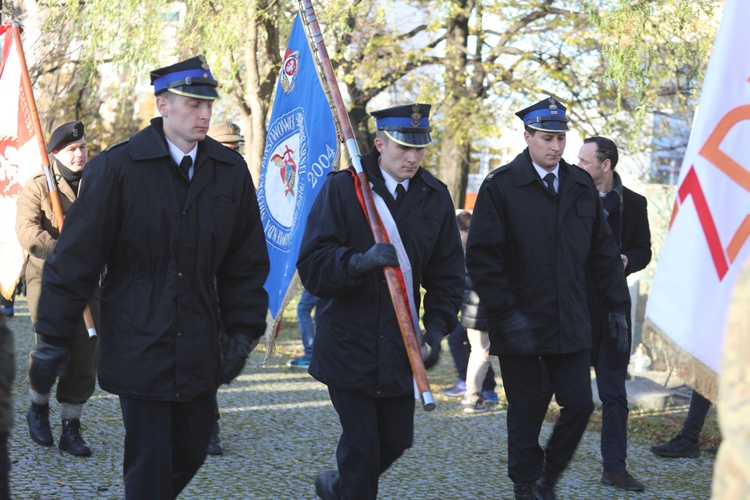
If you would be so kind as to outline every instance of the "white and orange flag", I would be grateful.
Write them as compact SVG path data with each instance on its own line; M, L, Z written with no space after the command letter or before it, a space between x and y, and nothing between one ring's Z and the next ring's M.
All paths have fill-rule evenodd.
M647 320L676 344L676 348L698 360L685 381L711 399L714 399L730 298L739 271L750 252L750 122L750 57L742 56L743 47L750 47L750 31L746 25L750 15L750 0L727 0L708 66L693 127L680 173L670 228L660 255L646 311Z
M8 299L11 295L21 272L23 261L23 252L15 234L16 201L25 183L32 175L40 170L42 163L31 110L32 96L28 96L21 82L25 65L21 62L19 44L21 28L16 24L6 22L0 26L0 43L2 43L2 62L0 69L0 148L0 293Z

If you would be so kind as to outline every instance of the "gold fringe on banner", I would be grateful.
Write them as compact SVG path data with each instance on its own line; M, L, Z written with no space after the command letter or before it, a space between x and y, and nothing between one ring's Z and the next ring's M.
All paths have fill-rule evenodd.
M651 354L652 358L658 354L666 364L668 370L683 380L693 389L715 404L717 400L718 384L718 377L717 373L683 349L660 329L647 317L643 325L643 342L651 348Z
M270 310L267 314L267 326L265 334L266 338L266 352L263 360L261 364L266 364L275 351L276 340L280 331L284 311L290 302L301 289L302 285L296 270L283 299L276 318L271 317Z

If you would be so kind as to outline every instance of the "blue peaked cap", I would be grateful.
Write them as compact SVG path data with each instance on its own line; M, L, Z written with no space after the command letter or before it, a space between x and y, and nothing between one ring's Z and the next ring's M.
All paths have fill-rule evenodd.
M155 96L167 91L185 96L199 99L214 100L219 98L218 83L213 77L204 56L200 55L176 64L155 70L150 73L151 83L154 87Z
M396 106L372 112L371 116L375 117L377 130L382 131L392 140L407 147L424 147L431 142L429 116L431 105L415 103L413 104Z
M569 120L566 116L566 107L552 96L535 104L515 113L524 123L525 126L535 130L551 132L567 132Z

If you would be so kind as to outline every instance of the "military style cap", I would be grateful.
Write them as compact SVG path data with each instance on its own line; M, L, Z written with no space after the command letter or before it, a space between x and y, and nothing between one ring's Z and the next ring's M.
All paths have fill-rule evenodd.
M61 150L65 146L70 143L78 141L84 138L84 124L80 121L66 123L60 126L53 131L47 146L47 152L50 153Z
M525 126L532 129L549 132L567 132L569 121L565 114L566 107L561 103L552 97L549 97L516 113L516 115L523 121Z
M153 70L150 75L155 95L159 95L166 91L185 96L199 99L214 100L219 98L218 83L214 80L204 56L200 55L161 69Z
M230 121L217 123L210 126L207 135L219 142L225 143L244 142L244 137L241 135L239 126Z
M414 104L391 107L386 109L372 112L371 116L376 117L376 129L382 131L392 140L407 147L424 147L431 142L429 120L430 104Z

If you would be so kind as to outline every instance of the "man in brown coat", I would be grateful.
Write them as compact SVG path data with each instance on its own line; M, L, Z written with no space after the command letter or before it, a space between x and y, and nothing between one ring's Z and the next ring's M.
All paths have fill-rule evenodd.
M29 255L26 267L27 296L31 320L35 325L41 290L42 272L45 261L53 252L59 236L59 231L50 200L49 191L44 173L40 172L27 182L18 200L16 231L20 243ZM76 456L89 456L93 452L81 436L80 421L84 404L94 392L96 380L97 341L90 338L81 318L72 347L66 374L58 380L56 396L61 405L62 430L59 442L59 448ZM56 183L63 214L67 213L76 198L83 168L87 160L87 153L83 122L77 121L63 124L53 132L47 147L51 162L51 172ZM49 421L49 390L37 389L29 376L30 396L30 408L27 416L30 438L39 445L48 447L54 444ZM96 293L89 304L96 323L98 323L98 299ZM30 356L30 373L37 367L33 351Z

